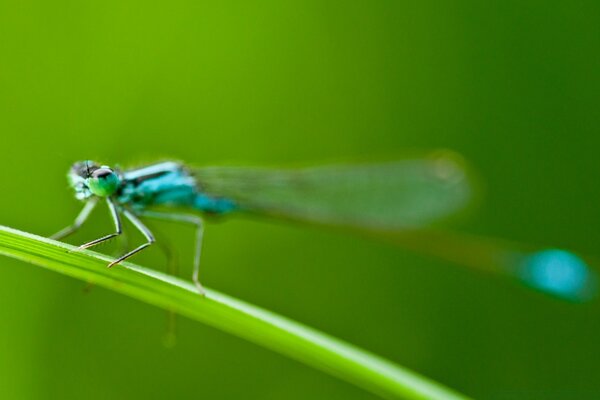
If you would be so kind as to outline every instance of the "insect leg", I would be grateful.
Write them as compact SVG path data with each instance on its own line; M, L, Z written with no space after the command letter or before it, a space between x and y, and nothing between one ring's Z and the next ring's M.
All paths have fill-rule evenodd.
M139 246L133 250L125 254L109 264L108 269L128 258L132 256L154 243L155 239L151 231L131 212L127 210L123 210L123 213L132 223L144 236L146 238L147 242Z
M80 249L85 249L96 245L119 235L122 233L122 226L117 207L112 199L109 196L107 199L107 204L109 208L115 227L116 232L102 237L92 241L79 246Z
M170 221L190 224L196 226L196 233L195 250L192 279L198 291L201 295L205 295L205 290L199 280L199 271L204 227L203 220L198 216L190 214L176 214L145 211L141 215L148 218Z
M77 216L72 224L64 228L58 232L52 235L50 238L55 240L59 240L66 237L70 235L79 229L88 218L93 210L97 204L98 200L95 196L88 201L80 212Z

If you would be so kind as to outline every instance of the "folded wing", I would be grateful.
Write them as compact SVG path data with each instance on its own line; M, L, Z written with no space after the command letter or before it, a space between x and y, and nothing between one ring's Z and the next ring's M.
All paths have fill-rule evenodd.
M381 231L392 231L423 227L444 219L466 207L473 196L473 187L463 163L454 155L436 154L431 156L410 158L384 162L355 164L336 164L284 169L247 167L205 167L191 170L198 180L201 191L212 197L232 199L241 210L278 217L320 224L358 228Z

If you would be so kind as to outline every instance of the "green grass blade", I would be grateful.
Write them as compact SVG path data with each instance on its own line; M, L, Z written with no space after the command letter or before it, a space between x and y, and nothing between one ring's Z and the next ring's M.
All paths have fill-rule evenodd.
M208 290L205 299L199 296L192 285L175 277L129 263L107 270L108 257L91 251L80 251L74 246L0 226L0 254L14 258L113 290L131 297L177 313L240 337L307 364L386 398L421 399L464 399L465 397L417 374L370 353L301 324L213 290Z

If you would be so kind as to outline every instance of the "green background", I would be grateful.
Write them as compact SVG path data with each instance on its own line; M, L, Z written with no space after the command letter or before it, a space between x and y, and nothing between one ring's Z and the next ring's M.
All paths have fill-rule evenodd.
M171 157L195 164L227 163L280 164L350 158L389 157L413 149L449 148L457 151L473 164L485 183L485 197L470 217L457 226L461 231L599 254L599 178L600 7L597 2L432 2L226 1L215 4L178 0L162 3L105 1L59 2L1 0L0 11L0 223L47 236L72 221L79 208L67 186L64 174L73 161L88 158L127 165ZM598 302L576 306L525 289L517 284L413 254L384 244L313 228L258 221L233 219L207 227L203 265L205 284L300 321L375 352L474 397L490 399L583 399L600 397L600 308ZM171 350L160 345L166 322L163 311L96 287L85 295L83 283L4 258L0 260L0 397L8 399L79 398L370 399L374 396L269 351L185 319L178 321L178 345ZM176 244L186 277L191 259L192 231L162 224L158 230ZM110 227L103 209L72 243L93 239ZM135 261L164 269L164 257L156 248Z

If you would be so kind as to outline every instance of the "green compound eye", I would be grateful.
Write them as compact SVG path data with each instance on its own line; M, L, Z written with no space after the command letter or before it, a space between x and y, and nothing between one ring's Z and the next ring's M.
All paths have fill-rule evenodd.
M89 189L95 196L106 197L112 195L118 188L120 183L120 179L116 173L111 169L104 166L93 171L91 175L86 182Z

